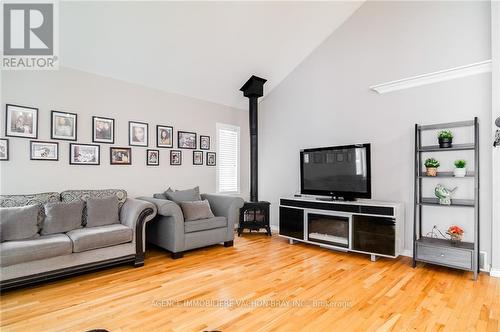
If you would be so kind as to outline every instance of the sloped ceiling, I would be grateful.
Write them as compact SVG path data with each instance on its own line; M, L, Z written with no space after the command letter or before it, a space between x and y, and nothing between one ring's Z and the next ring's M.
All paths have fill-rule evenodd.
M238 90L252 74L268 79L266 94L281 82L288 74L360 6L362 2L150 2L70 2L60 2L60 37L61 65L162 90L244 109L247 103Z

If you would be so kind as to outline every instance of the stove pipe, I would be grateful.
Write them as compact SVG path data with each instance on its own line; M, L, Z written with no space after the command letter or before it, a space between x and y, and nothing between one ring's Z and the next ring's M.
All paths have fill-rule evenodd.
M263 96L263 86L267 80L256 76L252 76L239 90L243 92L244 96L249 98L249 113L250 135L250 202L258 202L258 98Z

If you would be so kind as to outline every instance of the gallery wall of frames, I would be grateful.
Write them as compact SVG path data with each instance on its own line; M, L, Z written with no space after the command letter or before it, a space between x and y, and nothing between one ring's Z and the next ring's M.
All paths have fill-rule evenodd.
M212 147L211 136L189 131L180 130L176 131L173 124L156 124L150 127L150 123L137 121L128 121L128 146L114 146L115 140L115 119L101 116L80 116L76 113L57 110L50 110L50 133L43 133L43 137L50 137L50 140L39 140L39 109L33 106L6 104L5 109L5 137L0 138L0 160L10 161L9 140L14 139L30 139L28 155L30 160L37 161L61 161L59 157L60 141L69 141L69 157L67 161L70 165L101 165L101 153L109 153L109 161L111 165L131 165L135 163L140 163L150 166L160 166L160 154L169 153L169 166L181 166L183 162L183 153L192 153L192 164L199 166L216 166L216 152L210 151ZM78 140L78 129L80 120L84 122L83 129L91 132L92 142L83 142ZM138 160L133 156L136 148L146 148L146 160ZM155 142L149 142L150 130L155 130Z

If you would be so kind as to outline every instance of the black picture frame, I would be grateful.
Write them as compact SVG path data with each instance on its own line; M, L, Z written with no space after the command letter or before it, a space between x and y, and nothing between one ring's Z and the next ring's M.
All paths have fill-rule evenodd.
M174 143L174 139L173 134L174 136L174 131L173 126L157 125L156 128L156 137L157 147L160 148L173 148ZM164 144L160 143L160 130L164 130L165 129L168 131L170 131L170 137L171 143L169 144Z
M203 150L210 150L211 144L211 140L210 136L202 135L200 135L200 149ZM208 141L208 146L206 145L204 141Z
M5 125L5 136L22 138L37 139L38 137L38 115L39 111L38 108L20 105L12 104L6 104ZM31 134L25 134L21 132L13 131L12 128L9 128L9 122L12 122L12 114L15 110L12 108L21 108L27 110L24 112L30 112L35 115L36 119L32 119L32 123ZM17 111L21 112L21 110L17 110Z
M1 142L5 142L5 144L1 146L0 147L1 149L4 145L5 146L5 150L3 153L0 149L0 161L8 161L9 159L9 139L3 138L0 139Z
M216 153L214 152L207 152L206 155L206 165L209 166L216 166ZM213 156L213 163L209 160L211 160L210 156Z
M170 150L170 165L177 166L182 165L182 151L180 150ZM178 158L178 161L176 162L174 162L174 158L176 154Z
M71 113L69 112L52 110L51 113L51 139L58 140L72 141L76 141L77 139L78 116L76 113ZM73 135L69 138L65 136L55 134L55 131L57 127L57 123L55 126L55 116L65 116L70 117L74 119Z
M69 164L72 165L76 165L95 166L100 165L100 145L94 144L86 144L74 143L70 143L69 146ZM97 148L97 157L95 162L76 162L72 159L74 159L73 152L73 147L79 147L77 146L86 147L92 147Z
M160 150L156 149L147 149L146 154L146 165L149 166L159 166L160 162ZM156 163L151 163L150 158L150 153L153 153L151 152L156 152L157 154L156 161L157 159Z
M113 144L114 144L115 140L115 119L111 118L104 117L98 116L92 116L92 142L96 143ZM112 123L111 128L110 126L111 134L111 139L107 139L97 138L96 131L96 121L100 120L103 122L108 122Z
M177 147L180 149L191 149L196 150L197 148L197 133L193 132L183 131L179 131L177 132L178 136L178 142ZM185 142L181 142L186 134L186 136L191 136L189 140L193 143L190 146L185 144Z
M193 165L202 165L204 164L203 161L204 158L203 157L204 152L202 151L193 151ZM199 162L196 162L196 157L197 155L201 158Z
M132 149L129 147L110 147L110 165L131 165L132 163ZM128 155L128 159L125 161L116 161L115 159L114 152L124 151L125 150L126 151Z
M43 141L39 141L31 140L30 143L30 160L43 161L58 161L59 159L59 143L57 142ZM34 156L34 146L35 144L46 145L54 145L56 148L56 154L55 158L46 158L38 157Z
M128 135L129 137L129 146L149 147L149 127L148 123L133 121L129 121ZM145 131L144 136L145 140L145 144L143 144L133 143L132 133L133 131L132 127L133 125L137 125L145 127Z

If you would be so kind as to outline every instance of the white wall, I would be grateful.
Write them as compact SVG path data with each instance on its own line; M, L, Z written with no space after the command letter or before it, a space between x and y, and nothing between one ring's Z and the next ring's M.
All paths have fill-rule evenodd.
M368 142L372 144L372 195L373 199L403 201L406 207L405 248L410 250L412 246L413 204L414 125L467 120L477 116L481 124L480 138L482 151L490 151L491 74L484 74L380 95L368 89L371 85L490 59L490 6L488 2L367 2L356 12L260 103L260 178L261 198L271 201L273 209L272 222L276 225L278 221L277 209L279 197L299 192L299 149L304 148ZM481 158L481 249L491 252L491 153L482 153ZM428 221L427 230L436 222L441 229L452 224L463 225L467 231L466 240L472 236L472 212L461 208L442 210L435 208L438 217ZM472 162L472 154L458 154L453 156L435 155L443 161L443 169L452 169L452 161L462 156ZM456 130L456 143L470 139L470 133ZM459 195L467 195L465 180L449 180L460 186ZM435 138L427 135L426 142L433 142ZM432 186L425 189L432 196Z
M248 158L247 154L249 142L247 112L216 104L95 75L70 69L62 69L58 71L19 72L2 72L2 105L1 130L3 138L5 127L4 120L5 102L39 108L39 140L50 140L50 110L63 110L78 114L78 143L92 143L92 115L115 118L115 144L101 144L101 166L69 165L69 141L59 141L60 157L58 162L29 161L29 139L10 137L10 161L0 163L1 171L1 194L29 193L73 189L122 188L127 190L131 196L148 195L163 191L170 186L177 188L186 188L199 185L202 192L215 192L216 167L192 166L192 150L183 150L183 166L169 166L169 149L160 148L160 167L146 166L146 147L132 147L132 166L109 165L109 146L128 146L128 121L149 122L149 149L156 149L156 124L172 125L177 138L177 130L193 131L203 135L210 135L212 152L216 147L216 122L241 126L241 186L243 194L248 192Z

